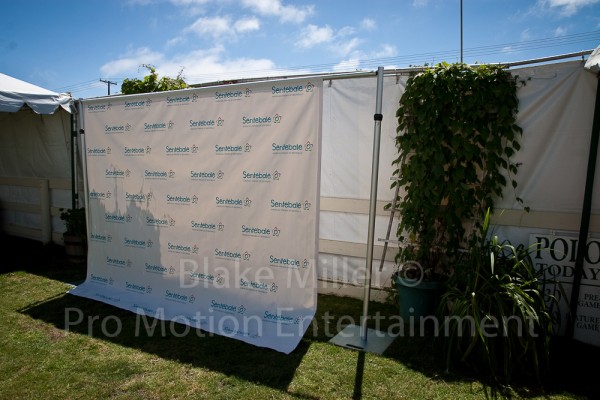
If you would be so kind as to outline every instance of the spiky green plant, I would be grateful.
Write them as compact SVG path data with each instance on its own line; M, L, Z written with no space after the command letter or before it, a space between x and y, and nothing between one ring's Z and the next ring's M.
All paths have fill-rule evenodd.
M444 315L444 323L440 325L448 369L460 365L469 367L488 377L492 383L503 385L510 383L515 374L534 374L539 381L547 370L549 365L550 340L552 333L552 319L546 305L541 287L543 280L543 272L535 270L530 254L536 247L513 246L509 241L500 241L496 235L488 236L490 214L488 209L480 234L473 237L470 249L460 260L441 300L440 310Z

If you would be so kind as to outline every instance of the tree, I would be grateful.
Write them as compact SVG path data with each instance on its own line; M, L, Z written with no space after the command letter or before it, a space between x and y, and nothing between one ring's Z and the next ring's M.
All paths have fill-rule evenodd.
M154 92L183 89L189 87L182 77L183 69L180 70L176 78L164 76L159 79L158 75L154 66L147 64L143 64L142 66L150 71L150 74L145 76L142 80L135 78L133 79L125 78L121 86L121 90L122 94L134 94Z

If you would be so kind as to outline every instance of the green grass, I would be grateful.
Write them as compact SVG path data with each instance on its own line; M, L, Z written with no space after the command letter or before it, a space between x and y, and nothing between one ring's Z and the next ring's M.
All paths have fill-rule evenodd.
M101 303L66 294L70 282L81 281L85 276L85 267L66 265L61 248L8 238L4 242L5 248L0 275L0 399L164 399L194 398L233 399L480 399L485 397L485 384L468 371L449 373L444 370L444 362L432 337L398 337L383 356L358 352L329 344L329 340L351 317L356 322L363 309L361 300L329 296L319 296L315 321L296 350L288 355L188 328L184 325L166 326L165 336L157 330L154 335L146 334L142 324L141 334L135 335L140 321L137 315ZM554 375L543 386L525 382L512 388L513 398L568 399L592 397L596 391L592 372L568 364L581 362L580 354L597 359L597 349L585 347L574 349L559 347ZM84 319L82 323L67 327L65 322L66 310L72 308L81 309ZM371 314L394 315L395 308L374 302L370 308ZM113 335L117 319L121 324L120 334ZM100 327L104 320L107 336ZM384 322L381 329L389 327Z

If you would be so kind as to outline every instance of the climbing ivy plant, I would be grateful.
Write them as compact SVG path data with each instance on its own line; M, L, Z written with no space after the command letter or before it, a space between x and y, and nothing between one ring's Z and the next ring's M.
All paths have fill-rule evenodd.
M523 131L516 123L518 108L517 88L520 82L501 66L487 65L473 66L441 63L409 78L396 115L398 120L396 143L398 157L394 160L396 180L392 186L399 185L404 191L399 197L400 220L397 235L404 242L406 233L415 245L403 247L397 257L397 261L416 260L423 264L439 262L439 254L451 259L468 240L465 225L469 221L479 228L488 208L493 210L495 198L502 197L505 186L518 187L515 178L519 165L510 159L520 148L519 140Z
M156 92L173 90L184 89L188 87L182 76L184 70L180 70L176 78L164 76L159 79L158 74L154 66L147 64L143 64L142 67L148 69L149 73L142 80L135 78L130 79L128 78L124 79L121 88L121 94L134 94Z

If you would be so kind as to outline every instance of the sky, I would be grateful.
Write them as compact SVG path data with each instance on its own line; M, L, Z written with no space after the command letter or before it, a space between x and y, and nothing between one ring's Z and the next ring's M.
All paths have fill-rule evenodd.
M0 72L57 92L71 92L74 98L96 97L119 93L123 79L142 78L149 73L142 65L153 65L160 76L176 77L180 72L188 84L256 77L288 76L294 74L365 70L372 71L379 67L392 68L460 61L461 37L461 0L182 0L4 0L2 4L2 23L0 27ZM593 49L600 45L600 0L464 0L462 6L463 61L470 64L520 61ZM110 85L99 80L116 82Z

